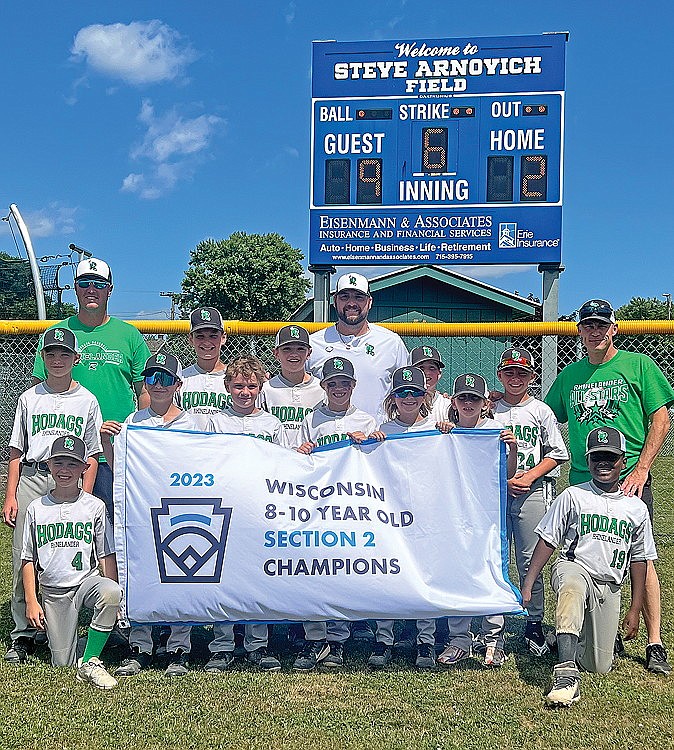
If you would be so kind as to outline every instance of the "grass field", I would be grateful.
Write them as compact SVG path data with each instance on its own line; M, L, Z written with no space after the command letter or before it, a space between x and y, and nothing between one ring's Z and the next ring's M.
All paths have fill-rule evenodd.
M657 750L674 747L672 720L674 713L674 677L668 680L647 673L643 667L645 636L627 646L628 656L619 660L610 675L584 675L581 683L582 701L570 710L544 710L541 697L548 686L554 657L537 659L524 653L521 637L523 621L512 617L508 622L510 658L501 671L489 671L472 658L456 669L421 674L410 665L411 655L399 654L389 672L367 672L364 667L370 648L348 644L346 668L337 673L292 674L292 654L282 653L283 672L270 675L257 673L241 665L228 674L210 675L203 672L208 634L195 630L195 670L184 678L169 680L157 669L123 681L115 691L101 692L76 681L73 669L51 669L45 647L21 667L0 662L0 694L3 698L0 750L39 748L91 748L97 750L136 748L310 748L332 750L339 748L495 748L556 749L645 748ZM659 569L663 584L664 636L674 655L674 588L674 547L661 547ZM0 627L5 643L9 634L10 533L4 526L0 531ZM104 653L104 662L115 665L123 656L113 650Z

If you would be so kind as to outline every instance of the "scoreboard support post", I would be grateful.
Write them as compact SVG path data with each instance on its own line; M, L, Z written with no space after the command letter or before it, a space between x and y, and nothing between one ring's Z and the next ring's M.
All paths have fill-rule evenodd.
M329 322L330 292L330 276L336 272L335 267L328 265L310 265L307 270L314 274L314 299L313 318L314 322Z
M559 311L559 278L564 269L563 265L555 264L540 264L537 269L542 275L543 299L543 321L557 322ZM541 392L543 398L547 394L557 374L558 336L543 336L542 341L542 362L546 362L546 367L541 369Z

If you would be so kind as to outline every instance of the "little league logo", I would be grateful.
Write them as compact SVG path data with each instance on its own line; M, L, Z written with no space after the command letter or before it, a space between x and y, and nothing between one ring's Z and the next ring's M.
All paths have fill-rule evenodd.
M475 378L471 375L466 375L465 380L466 384L470 387L475 387Z
M54 339L58 341L63 341L64 339L64 332L60 329L55 329L54 334Z
M354 286L356 286L357 282L356 276L352 275L350 275L349 278L349 283Z
M158 364L166 364L166 356L160 353L156 355L156 360Z
M161 583L220 583L225 552L232 511L232 507L222 507L223 498L161 498L161 508L150 508L151 519L160 579Z
M75 446L74 441L70 438L66 437L64 440L64 445L65 449L70 450L74 450Z
M89 267L90 271L97 271L97 262L93 260L89 260Z
M402 379L406 381L411 382L413 378L412 379L412 374L411 370L407 369L404 369L402 373Z
M600 430L597 434L597 443L608 444L609 440L608 433L602 430Z
M204 321L210 321L211 319L210 311L206 309L202 309L201 312L201 319Z
M333 361L333 365L336 370L343 370L344 368L343 361L340 359L334 359Z
M375 350L374 346L370 344L366 344L365 351L366 349L366 354L373 356L375 356Z
M423 354L427 357L431 357L433 356L433 352L431 348L423 345L422 350Z
M499 248L516 248L517 222L503 222L499 223L498 242Z
M290 326L290 336L293 338L300 338L300 333L298 328L294 326Z

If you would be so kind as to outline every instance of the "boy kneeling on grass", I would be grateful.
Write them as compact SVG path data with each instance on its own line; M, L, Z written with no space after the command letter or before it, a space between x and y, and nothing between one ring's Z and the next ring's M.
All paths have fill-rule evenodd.
M116 582L100 574L97 564L102 563L104 573L114 569L114 544L103 501L80 489L80 481L87 468L87 449L84 442L72 434L54 440L47 463L56 488L32 502L27 509L22 552L22 572L26 603L26 617L31 626L40 630L46 630L54 666L71 666L76 664L78 613L84 607L94 609L83 657L77 661L77 679L100 689L113 689L118 683L105 669L99 657L117 618L123 591ZM41 592L42 605L37 598L36 570Z
M592 481L571 487L561 493L535 529L539 537L522 589L523 605L527 606L531 600L534 581L559 545L562 550L551 571L551 585L557 596L556 627L559 663L554 667L553 684L545 699L549 706L570 706L580 699L580 668L589 672L606 673L611 669L620 613L620 587L629 569L631 585L631 604L622 624L627 639L637 636L645 588L646 562L657 558L647 507L637 496L626 496L620 488L620 474L625 466L625 436L615 428L603 427L592 430L587 437L586 456Z

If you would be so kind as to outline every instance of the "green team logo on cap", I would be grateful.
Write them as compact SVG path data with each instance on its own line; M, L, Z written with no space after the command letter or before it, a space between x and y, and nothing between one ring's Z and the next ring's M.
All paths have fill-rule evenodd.
M63 341L64 339L64 333L63 331L59 329L55 329L54 334L54 339L58 341Z
M350 284L355 286L357 283L357 279L355 275L350 275L349 278L349 282Z
M75 446L74 442L72 438L66 437L64 440L64 445L65 449L72 450L74 450Z
M166 356L163 354L157 354L156 357L156 361L158 364L162 364L162 365L166 363Z
M340 359L334 359L333 361L333 365L334 369L338 370L342 370L344 369L344 365L342 360Z
M375 356L375 349L373 345L369 344L367 344L365 348L368 355Z
M433 352L431 348L423 345L422 349L422 353L427 357L431 357L433 356Z
M608 433L603 430L599 430L597 433L597 442L600 443L604 444L608 444L609 440L609 438Z
M93 260L89 260L89 269L92 271L97 271L97 262Z
M293 338L300 338L300 333L298 328L294 326L290 326L290 336Z
M512 359L516 360L520 359L520 352L517 350L512 350Z
M471 375L466 375L465 377L465 381L467 385L471 387L475 387L475 378Z
M202 309L201 312L201 319L205 321L210 321L211 319L210 311L206 309Z
M412 381L413 379L411 370L407 369L404 369L402 373L402 379L406 381Z

